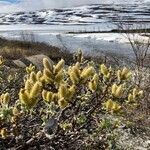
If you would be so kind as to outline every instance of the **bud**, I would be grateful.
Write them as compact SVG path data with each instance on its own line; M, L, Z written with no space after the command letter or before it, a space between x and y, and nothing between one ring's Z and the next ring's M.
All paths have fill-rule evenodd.
M78 75L73 71L71 71L70 74L70 78L73 84L77 84L79 81Z
M113 84L112 89L112 95L115 95L117 88L118 88L116 84Z
M73 97L75 93L76 87L77 86L73 85L68 89L67 97L69 100Z
M93 81L90 81L88 85L89 89L93 92L95 92L97 88L97 86L96 82L92 80Z
M117 73L117 77L120 82L121 79L121 70L118 70Z
M98 85L99 79L98 74L95 74L93 78L93 79Z
M6 139L8 134L8 132L6 128L2 128L0 131L0 134L3 139Z
M42 87L41 82L37 81L32 88L30 93L30 97L32 98L36 97L39 93L40 94L41 87L41 85Z
M43 72L44 76L46 76L48 78L53 79L54 77L52 73L52 72L47 69L44 69Z
M83 58L83 54L81 50L79 49L76 56L77 57L77 61L80 62L82 62Z
M112 111L113 112L118 112L121 108L121 106L115 102L113 102Z
M30 81L34 83L37 81L35 72L31 72L30 77Z
M78 78L80 78L80 72L81 74L80 69L80 64L78 63L76 63L76 65L72 67L72 71L75 73Z
M44 90L42 92L42 97L46 102L47 96L47 92L48 91Z
M103 75L107 76L109 72L109 71L105 65L103 64L101 65L100 66L100 70Z
M26 105L28 105L29 100L29 96L25 91L24 89L21 89L19 93L19 98L21 102L22 103Z
M112 86L112 95L118 98L120 98L121 97L123 93L123 89L122 85L118 86L115 84Z
M68 91L67 90L67 86L64 84L60 85L58 92L60 97L61 98L66 98L67 93Z
M35 70L35 66L31 64L27 67L26 68L26 72L29 74Z
M43 59L43 64L44 68L52 72L53 70L53 66L52 62L48 62L50 61L46 58Z
M132 94L129 94L128 97L128 102L133 102L134 100L134 98Z
M19 113L19 109L18 111L17 107L14 107L12 111L13 115L18 115Z
M138 92L138 95L139 97L143 97L144 93L142 89L141 91Z
M51 92L47 92L46 99L47 102L51 102L52 100L53 93Z
M3 95L3 100L2 100L4 105L8 105L8 104L10 100L10 94L8 92Z
M113 101L110 99L108 100L104 103L104 105L106 110L109 111L112 109L113 105Z
M32 84L31 83L28 79L25 83L25 91L26 89L27 93L30 93L31 87L34 85Z
M121 97L123 93L123 88L121 84L119 87L118 85L118 87L115 94L116 97L119 98Z
M81 78L83 79L86 79L91 76L94 75L95 71L93 67L88 67L84 69L83 70L81 74Z
M119 82L121 80L125 80L129 78L132 74L130 70L129 70L125 67L124 66L123 70L118 70L117 75Z
M62 82L60 81L62 81L64 77L63 70L59 71L57 75L55 77L55 82L59 83L58 84Z
M63 67L65 62L62 58L57 64L54 69L54 72L57 74Z
M38 71L36 75L36 79L39 81L41 81L41 78L43 75L41 71Z
M137 97L138 91L135 87L133 90L133 98L135 99Z

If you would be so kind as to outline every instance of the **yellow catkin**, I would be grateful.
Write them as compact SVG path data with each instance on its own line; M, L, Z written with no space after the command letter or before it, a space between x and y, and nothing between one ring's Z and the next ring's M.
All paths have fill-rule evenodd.
M57 74L64 66L65 62L62 58L57 64L54 69L54 72Z
M122 75L127 74L129 71L125 66L122 71Z
M51 92L47 92L46 99L47 102L51 102L52 100L53 93Z
M117 89L117 85L115 84L113 84L112 89L112 95L115 95Z
M29 98L29 96L24 89L21 89L19 93L19 98L22 104L23 104L28 108L32 108L37 102L37 97L32 97L30 96Z
M117 89L115 95L117 98L121 97L123 93L123 88L121 84Z
M52 72L53 70L53 66L52 62L48 62L50 61L46 58L44 58L43 61L43 65L45 69L47 69Z
M133 90L133 98L135 99L138 93L138 91L135 87Z
M70 78L73 84L77 84L79 81L79 79L77 75L74 71L71 71L70 74Z
M100 70L103 75L107 76L109 72L108 68L103 64L101 65L100 66Z
M93 92L96 91L98 84L99 79L98 74L95 74L93 77L93 78L89 83L88 85L90 90Z
M62 81L64 77L63 70L62 70L60 71L59 71L57 75L55 77L55 82L60 83L62 82L60 81Z
M31 87L34 85L32 84L31 83L28 79L25 83L25 89L29 94L31 89Z
M133 95L131 94L129 94L128 97L128 102L130 102L134 101Z
M27 67L26 68L26 72L29 73L30 73L35 70L35 66L31 64Z
M93 75L94 75L95 71L93 67L88 67L84 69L81 74L81 78L85 79Z
M1 55L0 57L0 65L3 65L5 61L3 57Z
M99 78L98 74L96 74L93 76L93 80L98 84Z
M110 98L109 100L107 100L104 104L107 111L111 110L113 106L113 102Z
M90 81L88 86L91 91L94 92L96 91L97 87L97 83L93 80L91 81Z
M41 81L41 78L43 75L41 71L38 71L36 75L36 79L39 81Z
M78 62L82 62L83 58L83 54L81 50L79 50L77 54L77 60Z
M3 100L3 104L6 105L9 103L10 99L10 94L8 92L4 94Z
M62 98L64 97L65 98L67 94L68 90L67 92L67 86L65 84L61 84L63 85L60 85L58 92L61 99Z
M53 79L54 77L52 72L47 69L45 69L44 68L43 73L47 78Z
M37 81L35 72L31 72L30 77L30 81L32 81L34 83Z
M73 97L76 91L76 87L77 86L73 85L68 89L67 97L69 100Z
M24 89L21 89L19 93L19 98L21 102L22 103L26 105L28 105L29 101L29 96L25 91Z
M138 95L139 97L143 97L144 93L142 89L141 91L138 92Z
M2 128L0 131L0 134L3 139L6 139L8 134L8 132L6 128Z
M132 74L130 70L125 67L121 70L118 70L117 73L118 80L125 80L129 78Z
M114 101L112 108L111 108L113 112L118 112L121 108L121 106L115 102Z
M120 82L121 79L121 70L118 70L117 73L117 77Z
M113 96L118 97L116 98L120 98L121 97L123 93L123 89L122 85L118 86L115 84L113 84L111 91Z
M18 111L17 107L13 107L12 111L13 115L18 115L19 113L19 109Z
M80 78L80 72L81 74L80 68L80 64L78 63L76 63L75 66L72 67L72 71L75 73L78 78Z
M47 92L48 91L44 90L42 92L42 98L46 101L47 96Z
M37 81L32 88L30 93L30 97L33 98L37 96L39 94L40 94L41 87L41 83L38 81Z

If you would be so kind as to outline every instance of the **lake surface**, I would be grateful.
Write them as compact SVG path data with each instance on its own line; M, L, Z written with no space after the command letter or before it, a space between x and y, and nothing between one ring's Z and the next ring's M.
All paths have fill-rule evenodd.
M11 39L27 40L31 40L43 42L65 49L67 49L73 52L80 48L87 54L98 55L102 53L110 53L118 55L123 55L127 57L133 57L133 53L131 48L127 41L122 34L113 33L81 34L67 34L67 32L90 31L110 31L118 28L118 25L123 24L127 28L137 29L142 28L150 28L150 3L140 5L136 4L124 5L110 4L88 5L79 7L59 9L48 10L44 10L32 12L22 12L6 14L0 14L0 36Z

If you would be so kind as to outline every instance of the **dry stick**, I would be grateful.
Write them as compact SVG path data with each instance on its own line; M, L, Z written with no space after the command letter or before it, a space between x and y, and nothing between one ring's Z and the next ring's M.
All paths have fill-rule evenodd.
M88 126L91 120L91 116L95 111L95 109L96 111L98 107L99 109L102 103L102 101L105 97L107 93L109 86L110 84L111 86L111 81L107 86L106 90L105 90L104 94L100 99L97 104L95 104L86 114L87 119L88 117L88 121L79 128L78 131L79 131L84 128L85 128L87 124ZM99 98L97 94L96 96L97 100Z

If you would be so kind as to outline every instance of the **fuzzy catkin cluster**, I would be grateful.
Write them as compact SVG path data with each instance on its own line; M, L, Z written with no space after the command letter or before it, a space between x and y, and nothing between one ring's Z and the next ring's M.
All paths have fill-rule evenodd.
M82 93L77 92L80 86L80 90L84 89L85 94L88 93L92 94L97 93L98 96L105 94L104 100L102 102L105 110L112 113L118 112L121 110L123 102L124 103L133 101L143 95L143 91L136 89L132 89L134 90L128 88L128 84L126 84L131 77L132 74L131 71L126 68L117 71L112 69L111 67L109 68L103 64L101 64L99 69L97 69L92 65L85 62L83 63L81 60L69 66L64 66L66 62L62 59L55 65L46 58L43 58L43 64L44 68L36 73L32 71L25 82L25 87L20 90L19 97L21 101L25 105L30 108L34 106L37 102L37 101L41 96L44 102L49 104L53 103L62 109L68 106L77 96L80 97ZM30 69L33 70L32 66L29 66Z
M119 110L120 112L121 107L118 103L110 99L108 100L104 103L104 108L105 106L106 111L113 113L115 112L116 114Z
M62 59L57 63L58 64L54 66L53 64L48 61L48 59L44 58L43 61L44 68L43 73L43 81L45 81L45 82L50 84L55 83L59 84L62 83L64 77L63 66L64 68L64 63L65 63L63 59Z
M58 88L58 89L57 93L55 93L51 91L49 91L43 90L42 95L44 101L48 103L54 102L54 103L58 105L62 108L66 107L69 103L72 97L74 96L76 87L75 85L70 86L66 84L60 84Z
M116 83L112 85L112 95L117 98L118 98L122 97L123 93L123 85L117 85Z
M34 106L37 102L42 88L42 84L39 80L38 82L38 73L36 74L35 72L31 72L31 73L28 78L25 82L25 87L20 90L19 94L19 98L22 104L23 103L26 107L30 108Z
M97 73L95 73L95 74L91 80L89 81L88 86L91 91L94 92L97 90L99 79L99 77Z
M79 62L78 62L73 66L69 67L68 73L71 80L74 85L75 83L75 85L79 83L85 83L89 78L95 74L95 70L93 66L86 66L85 68L81 68L81 67Z
M134 88L130 94L129 92L128 99L128 103L132 103L136 102L137 98L141 98L142 97L144 93L143 94L143 90L139 90L136 88Z
M34 71L35 71L35 66L31 64L27 67L26 68L26 72L29 74Z
M130 70L125 67L121 70L118 70L117 72L117 76L119 81L129 79L130 78L132 74Z
M3 107L4 104L5 106L8 105L8 104L10 100L10 94L8 92L3 94L0 96L0 103Z

